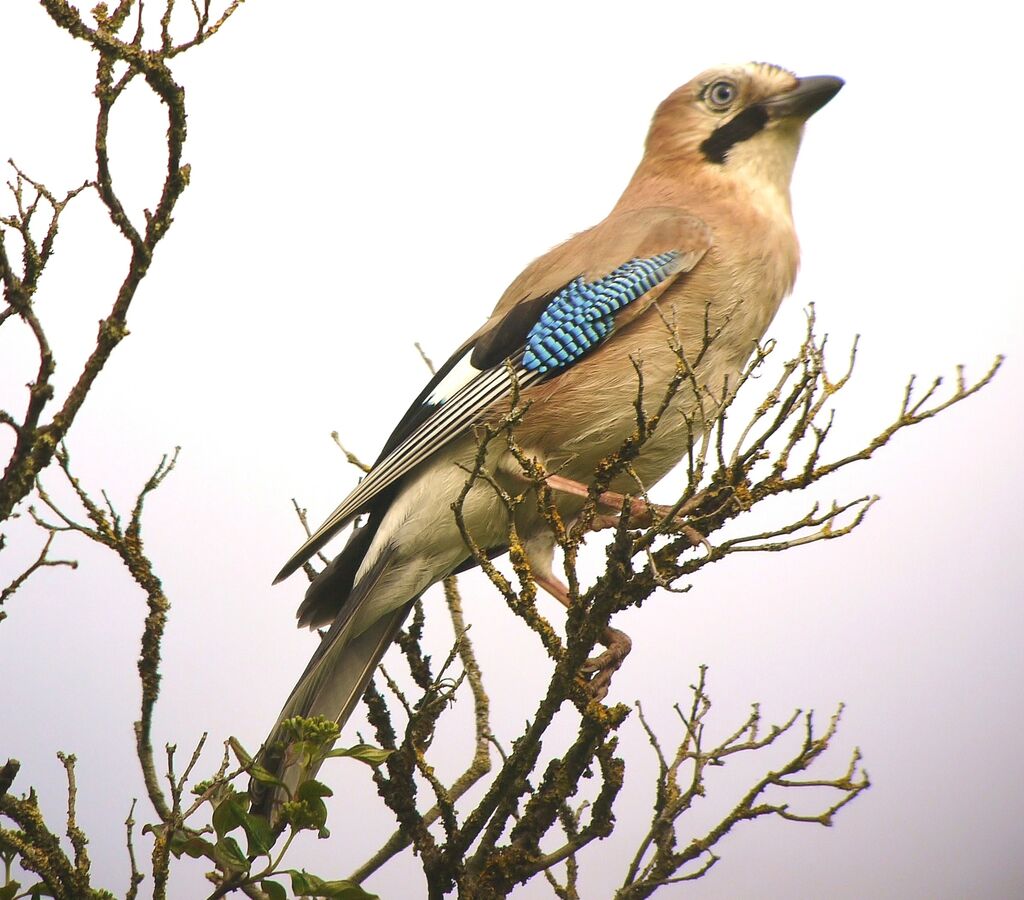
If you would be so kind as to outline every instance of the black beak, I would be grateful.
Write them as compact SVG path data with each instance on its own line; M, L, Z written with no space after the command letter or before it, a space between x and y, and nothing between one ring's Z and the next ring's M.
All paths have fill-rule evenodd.
M844 84L842 79L832 76L812 76L798 79L797 85L794 89L764 100L760 104L772 119L793 117L805 120L825 105L837 94Z

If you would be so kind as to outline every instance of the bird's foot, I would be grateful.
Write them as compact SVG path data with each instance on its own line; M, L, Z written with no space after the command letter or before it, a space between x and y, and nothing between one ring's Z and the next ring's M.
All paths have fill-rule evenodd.
M600 638L601 643L607 649L597 656L585 661L581 668L580 673L586 682L587 689L595 700L601 701L607 696L613 675L621 666L632 647L632 641L626 633L608 626ZM534 577L538 584L554 597L568 609L572 605L567 586L551 573L536 573Z
M601 642L607 649L599 655L586 661L581 668L581 674L588 676L587 687L594 699L601 701L607 696L613 675L621 666L632 647L632 642L628 635L617 629L608 627L601 638Z
M690 542L693 547L699 546L703 547L708 556L712 556L713 550L712 546L706 537L691 525L683 525L679 530Z
M629 497L626 514L626 525L630 528L645 528L664 521L673 513L673 507L666 505L650 503L642 499ZM622 510L627 500L626 496L615 492L608 491L600 495L598 499L602 505L616 509L615 514L599 513L594 516L590 528L595 531L618 526L623 516Z

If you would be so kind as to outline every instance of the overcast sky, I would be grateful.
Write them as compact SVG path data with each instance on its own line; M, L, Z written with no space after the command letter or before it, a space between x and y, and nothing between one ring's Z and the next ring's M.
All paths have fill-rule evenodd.
M847 79L846 89L809 123L792 190L804 261L796 288L769 331L789 351L799 346L808 302L837 349L862 334L856 379L840 406L835 449L852 448L892 420L907 376L952 375L957 362L979 376L997 353L1009 354L1003 373L979 396L896 439L875 458L816 488L813 499L883 496L854 536L780 555L733 557L697 576L689 595L661 595L616 621L634 638L634 652L614 682L612 700L639 700L667 742L677 736L671 707L707 662L715 730L733 731L755 699L775 721L799 707L826 715L842 700L848 707L826 774L837 774L858 744L875 785L827 829L781 822L747 823L717 849L724 859L704 881L666 890L666 897L1003 897L1024 895L1021 843L1024 586L1020 525L1024 317L1019 22L1000 5L770 3L272 4L251 1L215 40L174 64L188 92L190 184L130 316L131 337L114 353L69 440L79 477L126 507L164 451L183 446L179 469L147 507L146 541L172 601L154 742L190 747L202 731L258 746L317 640L293 627L301 580L269 584L300 538L290 497L322 520L356 480L328 436L335 428L359 455L372 457L426 377L413 341L441 360L474 329L527 261L604 216L634 169L652 110L668 92L711 64L756 59ZM112 556L68 539L60 549L83 565L39 574L9 604L0 631L0 755L23 761L17 788L35 784L54 824L64 803L58 748L79 754L79 804L98 883L122 894L128 879L121 826L133 796L143 797L130 731L139 702L135 663L144 599ZM28 0L6 0L0 13L0 152L56 191L80 182L91 173L93 59ZM126 253L96 201L85 198L70 211L38 305L59 354L58 387L69 384L122 273ZM478 576L463 581L468 615L494 703L494 728L508 740L520 728L547 670L533 639ZM387 837L393 826L361 765L324 772L337 792L331 840L298 846L292 861L334 878L347 874ZM649 813L653 762L634 717L621 730L630 773L613 839L584 853L584 897L604 897L619 880ZM141 89L115 115L112 161L136 220L159 190L162 112ZM0 407L18 409L31 370L25 342L0 342ZM386 897L418 897L423 881L409 855L367 883ZM738 766L713 783L695 826L731 805L754 771ZM17 528L0 564L8 577L35 552L37 536ZM201 865L176 884L174 898L199 896ZM431 647L443 655L450 639L439 614ZM516 897L549 896L540 882Z

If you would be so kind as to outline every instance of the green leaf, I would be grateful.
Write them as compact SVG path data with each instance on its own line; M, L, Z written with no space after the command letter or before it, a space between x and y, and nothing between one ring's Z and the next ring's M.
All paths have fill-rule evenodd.
M332 796L333 792L330 788L314 779L308 779L298 786L294 800L282 804L280 809L282 820L296 830L315 830L322 836L326 836L327 809L322 798Z
M357 884L344 880L322 882L315 896L326 898L335 898L335 900L379 900L377 895L368 893Z
M240 826L245 832L248 843L248 856L253 857L266 854L275 842L273 833L268 822L265 818L251 814L247 811L251 801L247 793L240 792L231 794L218 805L213 814L213 826L219 838Z
M241 824L245 832L248 843L247 853L249 857L267 854L276 841L269 823L265 818L247 813L243 813Z
M277 786L286 786L283 781L272 774L265 768L257 764L253 764L247 771L253 779L259 783L270 784Z
M172 833L169 843L169 850L179 860L183 854L195 859L211 856L214 849L213 844L193 832L188 830L178 829Z
M245 872L249 869L249 862L237 842L231 837L225 837L218 841L214 848L214 857L216 862L226 870Z
M285 888L279 883L273 881L265 880L260 883L261 890L269 896L271 900L287 900L287 893Z
M221 801L214 810L212 818L212 823L218 838L222 838L229 832L241 826L245 812L242 805L239 801L238 795L232 793Z
M252 763L252 757L235 737L229 737L228 743L239 762L241 766L245 767Z
M332 881L324 881L318 877L307 872L295 870L288 870L292 880L292 891L297 896L303 896L325 898L335 898L335 900L379 900L378 896L369 893L353 882L344 880Z
M325 785L313 779L309 779L301 784L296 792L298 800L297 806L303 811L297 821L304 828L311 828L320 832L324 831L328 814L326 806L321 798L332 796L333 792Z
M328 787L322 783L313 779L308 779L301 784L298 789L297 794L298 799L304 801L324 797L328 797L333 796L333 791Z
M292 892L298 896L316 896L312 892L323 882L318 877L299 870L288 870L291 880Z
M39 882L30 888L25 892L29 897L36 898L44 897L51 898L54 896L48 887L44 882Z
M319 799L314 799L305 802L305 805L309 811L314 829L317 830L319 835L324 836L325 829L328 812L325 804Z
M368 744L359 744L349 748L340 748L333 750L327 754L327 758L336 757L350 757L361 761L373 767L380 766L394 751L382 749Z
M20 883L16 881L9 881L6 885L0 886L0 900L11 900L18 895L20 887Z

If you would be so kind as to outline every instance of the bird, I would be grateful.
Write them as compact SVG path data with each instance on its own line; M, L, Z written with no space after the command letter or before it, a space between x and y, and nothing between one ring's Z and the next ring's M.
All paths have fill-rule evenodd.
M749 63L709 68L673 92L656 108L637 170L607 217L531 262L506 290L485 322L460 345L414 400L365 477L283 566L274 583L290 576L360 516L343 549L311 583L297 612L298 625L321 630L322 640L287 700L264 748L263 763L294 791L298 768L277 750L283 720L295 716L325 716L343 727L416 599L433 584L475 562L451 506L460 496L463 525L477 546L493 557L508 549L510 516L492 486L480 480L465 488L478 448L475 426L508 414L513 393L527 409L514 427L517 446L542 465L559 512L567 522L580 513L597 463L620 448L636 427L637 365L642 367L646 397L661 398L676 371L680 350L700 360L694 371L709 396L719 396L741 371L795 281L800 254L791 209L790 182L806 120L834 97L845 83L835 76L800 77L776 64ZM636 495L666 475L687 454L698 414L694 391L675 394L652 437L643 445L629 472L610 484L611 490ZM568 590L551 569L556 539L534 503L516 507L516 528L537 584L568 606ZM629 649L628 637L610 628L603 641L609 648L590 669L599 696ZM496 482L522 490L523 468L507 448L492 443L486 463ZM262 804L268 808L285 796L280 787Z

